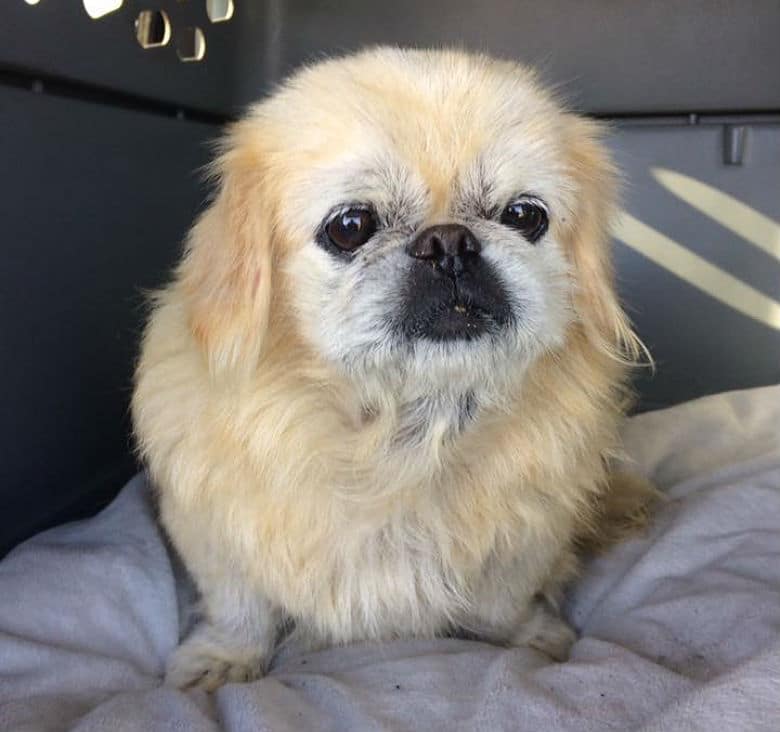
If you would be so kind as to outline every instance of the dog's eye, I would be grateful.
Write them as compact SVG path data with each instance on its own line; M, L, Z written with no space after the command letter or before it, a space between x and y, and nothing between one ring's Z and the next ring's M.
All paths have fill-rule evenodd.
M377 227L376 218L371 210L366 209L352 208L338 214L329 221L326 227L326 232L331 242L340 249L347 251L355 250L367 242L375 232Z
M531 196L521 196L506 206L501 215L501 223L519 231L530 243L535 243L546 233L549 221L546 205L539 199Z

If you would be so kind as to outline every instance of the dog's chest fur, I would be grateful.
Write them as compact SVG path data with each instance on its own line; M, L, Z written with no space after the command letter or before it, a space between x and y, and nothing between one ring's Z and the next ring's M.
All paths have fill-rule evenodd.
M353 495L341 495L327 468L307 474L304 500L276 498L266 505L258 527L265 557L261 583L270 597L314 636L314 641L345 642L353 640L437 635L454 627L478 625L482 605L498 608L498 616L522 605L541 583L562 547L546 528L553 519L560 527L565 511L493 468L489 450L480 454L479 465L467 463L451 448L464 427L464 400L458 400L448 412L437 406L419 404L400 413L404 416L389 438L392 452L380 475ZM319 466L328 466L328 456L322 454ZM536 546L530 556L526 548Z
M292 548L280 537L264 546L272 562L265 567L285 568L264 577L263 586L285 611L321 640L335 642L404 636L431 637L457 626L470 626L483 604L504 603L509 597L496 597L500 593L514 597L519 608L538 586L560 547L553 538L529 556L523 550L533 542L523 532L532 533L517 514L497 523L486 516L455 516L452 510L437 511L432 505L416 514L400 515L367 527L347 521L321 526L310 516L312 532L305 544ZM535 507L527 506L527 521L533 524Z
M245 592L262 596L308 631L315 643L434 636L458 627L511 626L517 613L546 582L566 546L578 504L570 499L580 488L557 476L574 474L574 465L549 459L556 454L545 433L534 429L530 407L520 417L509 411L491 423L480 409L480 394L433 404L416 403L387 417L381 410L358 429L359 407L352 428L346 429L341 399L320 390L299 391L297 398L259 400L244 392L209 390L185 380L176 400L150 380L160 400L149 398L143 417L158 424L160 461L150 465L161 484L162 518L177 547L185 548L189 567L205 590L224 582L225 567L242 579ZM285 394L295 394L294 373L279 371ZM543 468L533 466L533 457L542 457ZM549 463L558 467L552 476L546 468Z

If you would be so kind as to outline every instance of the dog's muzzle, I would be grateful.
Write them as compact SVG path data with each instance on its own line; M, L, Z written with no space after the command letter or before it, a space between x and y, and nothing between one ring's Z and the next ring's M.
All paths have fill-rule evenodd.
M459 224L433 225L419 233L407 247L407 253L414 260L410 269L404 293L400 324L403 332L408 338L424 338L436 341L471 340L496 331L510 322L511 312L507 295L493 267L482 255L482 244L467 227Z

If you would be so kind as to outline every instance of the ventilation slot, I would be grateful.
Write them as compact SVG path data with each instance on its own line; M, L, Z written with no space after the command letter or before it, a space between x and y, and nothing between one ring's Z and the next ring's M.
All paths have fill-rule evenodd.
M95 20L114 12L123 6L123 0L83 0L83 6L89 17Z
M168 17L165 12L159 11L145 10L140 13L135 22L135 29L138 42L144 49L154 48L164 46L169 42L171 33L170 23Z
M177 33L177 55L182 62L196 62L200 61L204 58L206 51L206 43L204 35L201 29L197 27L188 27Z
M213 23L218 23L227 21L232 18L234 11L234 5L233 0L206 0L206 9L209 20Z

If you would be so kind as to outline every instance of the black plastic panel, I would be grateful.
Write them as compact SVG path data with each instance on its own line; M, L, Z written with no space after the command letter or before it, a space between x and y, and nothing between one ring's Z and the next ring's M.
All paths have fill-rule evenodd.
M639 331L657 361L657 374L639 380L645 410L721 391L780 382L780 124L745 125L745 154L741 165L724 164L724 125L701 124L689 126L636 126L616 129L611 141L626 180L624 209L640 222L666 238L661 241L641 227L617 245L616 254L622 294Z
M440 0L396 0L392 3L352 0L235 0L235 16L227 23L211 24L205 14L205 0L126 1L120 10L97 21L90 20L79 1L44 0L32 7L21 0L8 0L0 12L0 63L37 71L222 114L232 114L261 95L273 81L303 61L377 42L424 46L454 44L520 59L539 68L578 109L601 114L780 110L780 3L774 0L550 0L543 2ZM172 43L160 49L142 50L136 41L132 24L140 9L166 9L175 32L186 25L198 25L206 32L207 54L201 63L183 64L178 60Z
M216 134L215 127L0 88L0 160L4 161L0 213L3 229L3 265L0 269L0 332L2 336L0 415L0 550L59 517L69 516L83 497L117 490L135 469L129 445L127 407L131 390L131 377L144 310L143 289L159 285L180 251L181 240L204 197L196 170L208 157L206 141Z
M316 58L324 52L339 51L374 42L419 45L455 44L520 59L539 68L577 108L600 114L719 110L780 109L780 3L775 0L487 0L479 3L466 0L395 0L391 2L366 2L362 0L289 0L282 4L281 71L287 71L305 59ZM250 96L256 84L252 66L241 74L251 85L239 89L242 99Z
M239 72L237 46L246 33L252 33L244 42L265 47L264 3L236 0L236 10L232 19L222 23L211 23L206 14L205 0L126 0L120 9L94 21L88 16L80 0L44 0L32 7L21 0L7 0L0 10L0 64L43 75L67 79L198 110L224 115L236 109L234 81ZM169 18L172 30L171 39L164 47L144 49L137 42L134 23L140 11L147 9L164 10ZM206 54L201 62L183 63L178 59L176 51L176 34L186 27L199 26L205 34ZM243 85L255 98L261 95L267 85L262 69L256 68L251 71L252 83Z

